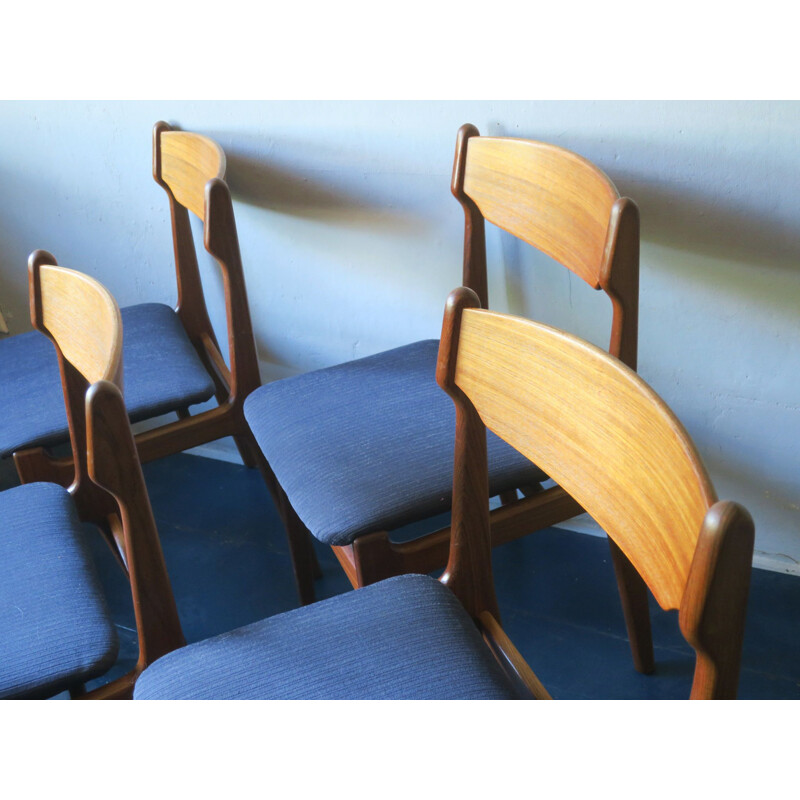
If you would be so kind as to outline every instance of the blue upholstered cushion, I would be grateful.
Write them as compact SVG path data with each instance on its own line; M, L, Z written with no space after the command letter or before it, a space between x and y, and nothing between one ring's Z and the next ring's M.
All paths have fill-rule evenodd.
M330 545L347 545L360 534L378 530L389 530L451 509L455 427L454 403L434 380L439 341L427 340L361 359L267 384L251 394L245 402L244 414L265 456L299 516L315 537ZM511 447L489 431L487 440L491 494L541 481L547 476Z
M84 546L81 527L70 496L63 488L47 483L32 483L0 492L0 697L46 697L103 674L114 663L118 647L117 636L90 558Z
M514 699L515 693L473 623L449 589L425 575L404 575L279 615L169 653L144 670L137 682L133 699Z
M208 400L214 392L213 384L172 308L162 304L142 304L122 309L125 401L133 422ZM68 428L55 349L49 338L34 331L7 338L0 343L0 457L30 445L53 445L68 440Z

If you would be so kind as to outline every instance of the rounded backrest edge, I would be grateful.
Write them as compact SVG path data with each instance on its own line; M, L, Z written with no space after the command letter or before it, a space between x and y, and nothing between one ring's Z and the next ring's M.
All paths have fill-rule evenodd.
M108 290L96 280L81 272L57 266L54 259L42 251L36 251L29 260L32 320L34 326L53 340L64 357L83 377L90 384L100 380L110 381L122 388L122 324L118 305Z
M615 357L569 334L529 320L477 309L465 309L462 314L455 368L455 383L473 404L486 426L530 459L577 500L619 546L646 581L662 608L680 609L704 516L716 498L710 479L688 434L669 408L643 380Z

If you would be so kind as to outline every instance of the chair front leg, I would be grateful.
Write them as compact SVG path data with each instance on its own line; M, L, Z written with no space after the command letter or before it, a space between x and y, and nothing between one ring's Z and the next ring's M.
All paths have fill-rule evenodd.
M256 454L257 463L283 523L287 537L298 594L301 605L306 605L315 602L314 579L322 574L316 556L309 531L299 518L260 449L257 447Z
M233 435L234 441L244 465L249 468L255 468L258 464L258 456L257 458L258 447L249 431Z
M609 544L629 639L635 669L644 674L651 674L655 668L650 616L648 604L648 591L645 582L619 547L609 538Z

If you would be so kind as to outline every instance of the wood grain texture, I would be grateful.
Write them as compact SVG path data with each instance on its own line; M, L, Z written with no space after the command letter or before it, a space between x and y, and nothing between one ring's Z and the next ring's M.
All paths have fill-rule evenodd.
M178 201L202 220L205 218L205 184L213 178L224 178L226 166L225 154L220 146L212 140L199 134L181 131L166 130L161 135L160 178L167 184Z
M606 243L611 207L620 196L613 184L596 166L574 153L550 144L518 139L474 136L468 141L463 188L464 193L473 200L486 219L549 255L574 272L594 288L600 288L600 268Z
M650 587L663 609L679 608L704 514L717 497L693 444L679 422L663 402L633 371L601 350L564 332L524 319L469 308L462 317L455 382L470 399L488 427L537 464L561 486L596 520L627 556Z
M34 327L45 332L59 344L65 357L89 384L99 380L121 381L120 367L122 348L122 331L120 314L115 301L105 287L82 273L56 266L54 257L51 263L42 263L44 251L36 251L29 260L29 270L35 274L29 282L32 304ZM87 326L85 320L97 320L95 325Z

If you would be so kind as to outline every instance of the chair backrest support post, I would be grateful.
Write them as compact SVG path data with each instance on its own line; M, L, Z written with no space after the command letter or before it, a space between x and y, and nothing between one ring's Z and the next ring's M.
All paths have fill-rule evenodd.
M607 241L600 276L600 287L609 297L612 303L612 327L608 351L632 369L637 370L638 346L639 265L640 230L638 206L628 198L619 198L612 207Z
M464 251L462 285L470 288L476 293L483 308L488 308L488 283L485 238L485 228L483 216L475 203L464 191L464 180L466 169L467 150L469 138L480 136L478 129L474 125L465 124L458 131L451 186L451 192L463 207L465 218Z
M468 287L461 287L450 294L445 309L436 376L439 386L451 396L456 410L456 424L449 562L440 580L450 587L470 614L476 619L486 610L499 621L499 615L491 567L491 537L489 515L489 492L486 429L478 413L468 398L455 382L455 373L461 317L465 309L480 308L480 302L476 293Z
M719 501L710 508L703 521L679 614L680 630L698 654L691 694L692 699L734 699L737 694L747 598L749 589L754 538L754 522L746 509L733 501Z

